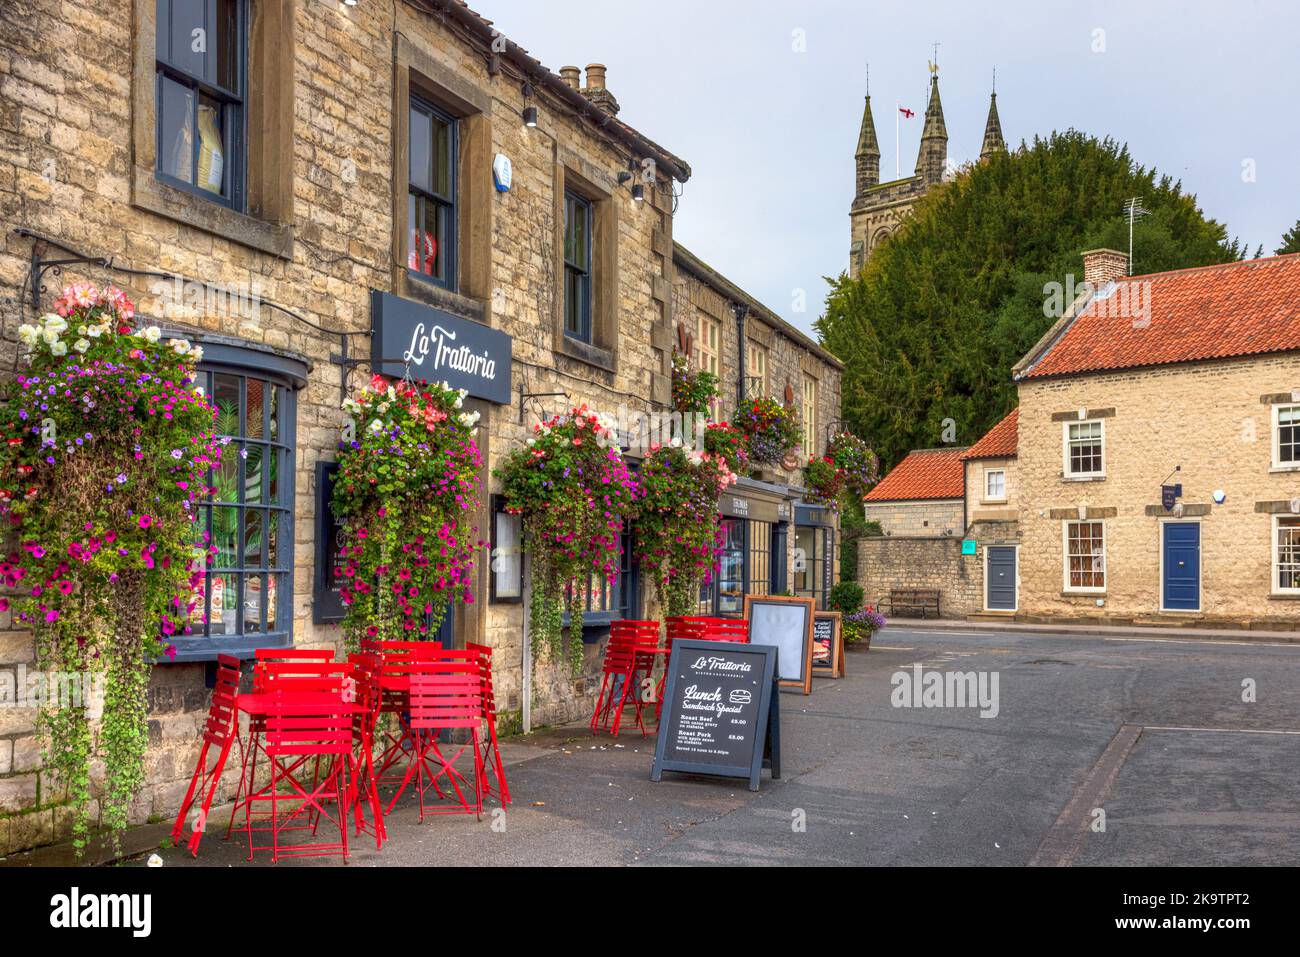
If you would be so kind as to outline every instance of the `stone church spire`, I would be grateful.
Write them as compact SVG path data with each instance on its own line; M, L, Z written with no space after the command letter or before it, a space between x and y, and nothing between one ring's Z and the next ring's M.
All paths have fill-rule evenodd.
M980 155L981 161L985 161L995 153L1007 150L1000 122L996 100L996 94L994 90L991 94L991 100Z
M928 184L939 183L942 179L946 168L948 136L939 94L937 72L933 72L931 78L930 98L925 115L925 120L915 172Z
M880 152L871 109L870 94L866 98L857 147L855 154L856 168L856 183L855 202L862 199L868 188L878 184L880 180Z

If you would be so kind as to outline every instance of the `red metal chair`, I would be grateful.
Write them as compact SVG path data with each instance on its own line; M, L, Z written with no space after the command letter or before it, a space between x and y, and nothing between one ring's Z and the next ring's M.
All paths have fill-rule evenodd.
M633 620L618 620L611 623L611 633L606 647L601 687L590 724L591 733L595 734L598 726L607 728L614 737L618 736L628 697L643 679L648 679L653 671L653 658L646 654L658 648L659 625L657 621ZM647 733L642 718L643 703L642 695L638 692L633 697L635 720L644 737Z
M409 688L412 671L422 661L428 661L434 652L441 650L441 643L434 641L378 641L362 640L361 651L378 654L380 659L380 691L379 714L396 714L398 723L397 734L385 727L377 738L381 751L376 761L376 778L380 784L395 784L402 780L388 775L390 769L409 756L413 747L413 738L407 717L409 713Z
M475 813L481 820L484 771L480 729L486 717L483 703L482 680L477 674L439 673L417 671L411 675L410 696L410 724L415 736L416 752L407 769L402 790L415 775L421 822L427 813ZM426 810L425 795L432 788L440 798L447 796L437 781L445 775L448 787L455 792L460 807ZM473 804L468 800L459 783L465 779L453 766L466 750L470 751L474 767ZM459 747L449 760L439 746L439 735L446 730L468 731L469 741ZM430 764L431 756L439 763L436 771ZM458 745L447 745L447 751Z
M749 643L748 623L745 619L714 618L705 623L705 639L738 643Z
M251 800L245 804L245 828L249 842L249 861L257 850L271 849L273 864L282 858L340 854L348 858L348 800L353 737L352 728L355 705L344 700L343 694L276 690L270 693L266 711L266 739L262 748L270 764L270 785L257 799L270 801L269 827L257 829L252 826ZM310 829L313 838L322 819L339 828L339 840L282 845L279 840L283 831ZM308 787L295 770L314 760L318 773L324 760L324 771L315 776ZM258 831L270 831L271 844L258 846L253 835ZM337 819L328 808L332 804L337 812Z
M222 654L218 655L216 676L209 713L202 737L202 744L193 776L174 823L171 836L174 844L179 845L186 826L186 820L197 796L202 800L191 824L191 833L187 843L192 856L196 856L210 808L233 743L237 737L238 721L236 702L240 680L240 661L234 657ZM210 766L208 762L210 751L215 746L217 750Z
M488 729L488 738L483 743L483 763L489 775L485 776L484 795L494 795L503 806L512 803L497 739L495 699L493 689L491 663L492 650L489 646L467 642L467 649L477 653L483 685L484 710ZM494 777L496 782L494 791L490 778Z
M380 678L381 668L379 655L372 653L349 654L349 663L353 666L356 685L356 705L353 721L353 762L349 805L354 811L356 835L366 831L373 834L376 840L376 849L380 849L387 836L377 785L373 759L375 732L381 699ZM370 809L371 819L367 822L366 807Z

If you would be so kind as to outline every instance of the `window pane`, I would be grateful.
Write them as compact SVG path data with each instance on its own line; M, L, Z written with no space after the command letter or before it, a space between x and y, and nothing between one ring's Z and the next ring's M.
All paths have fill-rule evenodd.
M222 106L215 100L201 95L197 116L199 140L199 153L196 185L208 192L220 195L224 194L226 148L223 131L224 122Z
M239 524L239 509L232 507L213 507L212 512L212 540L217 549L213 567L222 568L231 568L238 567L237 539Z
M235 576L227 574L215 574L210 577L209 591L209 613L208 634L213 635L235 634L237 630L235 599L236 595Z
M244 580L243 611L245 633L257 633L262 631L263 575L245 575Z
M1300 407L1289 407L1278 410L1278 461L1285 463L1295 463L1300 462Z
M272 511L266 515L265 520L267 524L266 535L266 555L268 567L279 567L279 549L278 534L283 513Z
M238 453L239 447L237 443L232 443L223 449L219 465L213 472L214 501L229 503L239 503L239 475L240 457Z
M1278 587L1282 589L1300 589L1300 519L1279 519L1278 524L1277 562L1278 566Z
M264 515L259 509L247 509L244 515L245 522L244 533L244 554L243 567L250 568L257 568L265 566L263 527Z
M279 475L281 467L287 456L283 450L275 449L266 449L264 453L265 467L268 473L268 489L267 502L273 504L279 503L282 489L279 480Z
M280 392L281 386L269 384L265 387L269 390L269 437L271 441L279 441L279 408L281 400Z
M410 138L409 169L410 183L427 192L433 192L432 163L432 140L433 120L429 115L413 105L410 110Z
M431 191L449 201L453 199L452 193L453 167L454 159L451 148L452 138L451 125L434 117L433 123L432 182Z
M519 546L520 516L498 511L495 515L495 550L491 567L495 575L495 593L498 598L508 598L519 597L522 593L522 559Z
M416 194L410 194L408 213L411 226L408 253L408 268L440 280L446 279L443 248L450 217L450 209Z
M238 0L217 0L215 23L215 46L210 46L211 59L214 69L214 79L219 86L234 93L239 94Z
M216 425L218 435L236 437L240 436L240 419L242 412L242 406L240 392L240 377L217 372L213 377L213 398L218 410Z
M264 470L263 466L265 449L256 445L249 445L245 451L245 473L244 486L245 496L244 501L251 504L260 504L264 502L263 489Z
M192 174L194 145L193 130L194 94L188 89L166 77L160 77L160 101L158 105L160 138L159 143L159 167L162 172L188 183L193 182Z
M247 421L245 434L248 438L263 439L264 393L265 384L259 380L248 378L246 382Z
M279 583L283 575L267 575L267 591L265 603L266 627L267 631L276 630L278 597L279 593Z
M205 22L205 0L171 0L170 47L165 56L159 49L159 56L172 66L196 77L204 77L205 50L208 46L207 26Z

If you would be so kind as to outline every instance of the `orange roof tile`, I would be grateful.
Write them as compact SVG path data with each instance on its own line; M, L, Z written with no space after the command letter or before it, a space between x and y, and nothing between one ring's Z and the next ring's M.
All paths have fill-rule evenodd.
M964 492L964 472L963 455L965 448L912 451L864 497L867 502L963 498Z
M1125 278L1102 289L1024 374L1025 379L1295 350L1300 350L1300 253L1213 266L1199 267Z
M1018 441L1018 406L994 426L977 442L963 454L962 458L966 460L988 458L1012 457L1017 455Z

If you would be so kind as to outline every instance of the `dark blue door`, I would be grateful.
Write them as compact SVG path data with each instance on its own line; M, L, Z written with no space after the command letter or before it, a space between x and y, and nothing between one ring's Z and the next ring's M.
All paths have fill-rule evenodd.
M987 609L1015 611L1017 606L1016 563L1016 548L1009 546L987 546Z
M1200 610L1200 523L1164 523L1163 528L1163 608L1173 610Z

